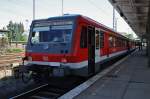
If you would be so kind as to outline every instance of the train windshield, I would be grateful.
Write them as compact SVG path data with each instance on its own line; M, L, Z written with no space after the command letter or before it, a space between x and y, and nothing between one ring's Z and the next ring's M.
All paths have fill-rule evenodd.
M59 22L59 23L58 25L58 21L57 24L51 23L42 25L43 24L38 23L38 26L37 24L33 27L32 32L31 42L32 44L45 43L67 43L71 42L71 38L72 32L73 24L66 24L63 22Z

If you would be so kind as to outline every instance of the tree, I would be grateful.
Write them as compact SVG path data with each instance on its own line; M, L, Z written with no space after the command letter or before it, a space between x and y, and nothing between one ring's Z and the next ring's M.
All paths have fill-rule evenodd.
M130 34L124 33L124 37L125 36L130 39L134 39L133 34Z
M7 28L10 32L7 34L9 41L22 41L22 37L23 39L22 35L23 37L24 27L23 23L20 22L20 23L15 22L14 24L12 21L9 21L9 25L8 23Z
M133 37L134 39L133 34L128 34L127 37L131 39L133 39Z

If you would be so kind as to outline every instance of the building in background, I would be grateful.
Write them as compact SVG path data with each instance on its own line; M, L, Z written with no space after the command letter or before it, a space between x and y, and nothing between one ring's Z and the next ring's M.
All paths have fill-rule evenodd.
M10 31L4 30L0 30L0 38L5 37L6 37L6 33Z

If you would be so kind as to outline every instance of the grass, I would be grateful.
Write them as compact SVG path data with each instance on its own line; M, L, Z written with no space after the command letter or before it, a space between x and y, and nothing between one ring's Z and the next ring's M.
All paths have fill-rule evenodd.
M8 48L6 52L9 53L17 53L25 51L23 49L15 48L10 48L9 50Z

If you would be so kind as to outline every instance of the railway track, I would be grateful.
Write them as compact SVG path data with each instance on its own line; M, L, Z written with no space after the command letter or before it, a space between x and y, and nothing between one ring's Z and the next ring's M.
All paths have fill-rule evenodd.
M43 84L45 85L42 85L36 88L26 92L14 97L10 98L11 99L56 99L60 96L66 92L67 91L61 88L55 87L57 86L52 86L48 84Z
M86 80L81 79L83 78L77 77L69 77L67 78L59 79L59 78L57 79L53 78L50 80L49 81L47 84L44 84L40 86L30 90L22 93L18 95L14 96L8 99L56 99L62 95L66 93L78 85L84 82Z
M0 56L0 59L3 60L12 59L17 58L21 58L25 55L21 54L14 54L10 55L4 55Z
M24 52L20 52L22 53L12 53L1 55L0 54L0 58L6 57L10 57L19 56L24 56Z
M3 66L7 65L5 66L7 66L13 63L21 63L22 62L22 58L24 55L24 53L9 53L11 54L1 55L0 56L0 67Z

